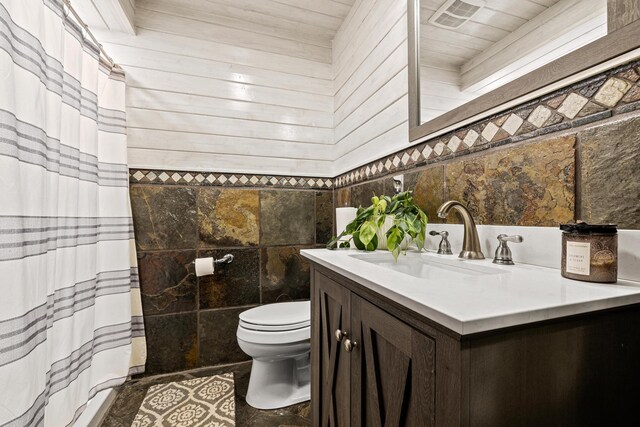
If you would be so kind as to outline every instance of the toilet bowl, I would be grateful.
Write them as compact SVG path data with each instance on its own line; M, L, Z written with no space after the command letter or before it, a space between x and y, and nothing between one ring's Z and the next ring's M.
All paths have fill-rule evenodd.
M253 359L246 401L250 406L260 409L275 409L310 400L310 301L267 304L242 312L239 316L240 320L237 332L237 337L240 348Z

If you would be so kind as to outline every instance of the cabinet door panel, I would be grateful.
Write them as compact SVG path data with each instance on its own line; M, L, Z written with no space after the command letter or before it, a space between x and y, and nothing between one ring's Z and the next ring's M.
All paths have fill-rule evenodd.
M353 426L391 427L402 426L414 426L427 427L435 424L435 342L379 308L352 294L352 319L353 338L358 343L352 352L352 413L351 420Z
M312 387L312 415L315 426L328 427L344 427L349 426L350 402L350 373L349 358L342 345L335 337L335 331L339 329L349 333L350 305L350 291L323 275L315 271L312 298L313 309L312 328L312 368L313 372Z

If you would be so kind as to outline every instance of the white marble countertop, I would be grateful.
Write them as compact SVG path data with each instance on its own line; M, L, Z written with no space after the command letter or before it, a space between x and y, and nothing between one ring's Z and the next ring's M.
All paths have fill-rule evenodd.
M563 278L557 269L521 264L513 266L500 266L492 263L491 259L476 261L460 260L457 255L447 256L430 253L408 252L406 258L400 255L400 264L394 266L392 255L384 250L368 253L351 249L328 250L324 249L310 249L300 251L308 259L332 270L436 322L461 335L465 335L610 308L640 303L640 282L620 280L615 284L603 284L578 281ZM364 261L368 259L377 263Z

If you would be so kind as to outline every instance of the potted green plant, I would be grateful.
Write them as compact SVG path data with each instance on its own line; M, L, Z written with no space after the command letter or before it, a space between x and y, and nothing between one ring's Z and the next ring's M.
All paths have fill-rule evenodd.
M379 197L374 195L371 200L372 204L368 207L359 207L355 219L347 225L345 231L338 236L333 238L327 245L327 249L335 249L338 245L339 240L346 235L351 235L350 241L340 242L340 247L350 247L352 242L359 250L372 251L378 249L378 242L386 237L386 247L393 255L396 261L400 253L406 251L407 236L411 238L417 245L418 249L422 250L426 235L427 215L415 204L411 191L404 191L392 197L383 195Z

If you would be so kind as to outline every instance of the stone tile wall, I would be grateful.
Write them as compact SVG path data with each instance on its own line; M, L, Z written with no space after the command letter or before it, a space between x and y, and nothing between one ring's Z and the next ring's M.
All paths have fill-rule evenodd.
M414 190L415 198L428 214L431 221L440 222L435 213L444 200L457 199L467 204L480 224L535 226L555 226L566 221L581 220L593 223L617 223L620 228L640 229L640 100L640 62L634 62L608 71L497 115L395 153L336 177L334 184L336 206L367 205L372 194L392 194L392 176L404 174L405 188Z
M173 372L198 367L237 362L249 359L239 348L235 337L239 312L260 304L309 298L309 266L299 254L300 249L324 245L333 233L333 194L330 190L296 189L231 188L218 186L188 185L151 183L137 184L133 178L130 190L137 246L143 308L147 335L148 356L146 375ZM222 257L226 252L235 255L232 264L217 266L214 275L196 278L192 261L197 257Z
M440 204L447 200L456 199L466 204L479 224L531 226L554 226L579 219L592 223L616 223L622 229L640 229L640 124L640 114L629 114L570 131L564 131L533 139L519 144L506 146L413 169L404 173L405 189L414 191L414 197L433 222L442 222L435 214ZM384 177L335 190L337 207L367 205L372 194L393 194L392 177ZM452 215L446 222L458 222L456 216Z

